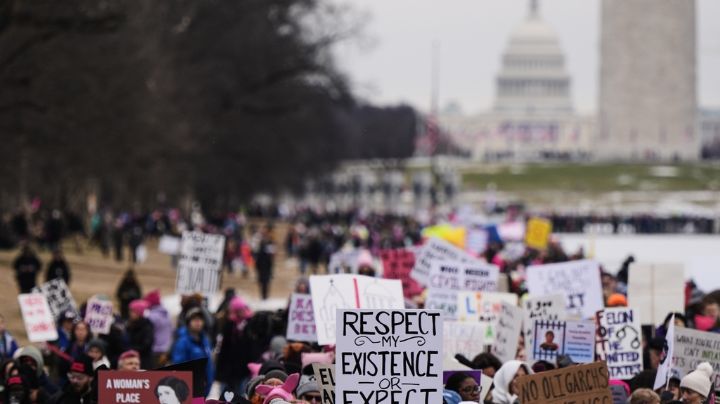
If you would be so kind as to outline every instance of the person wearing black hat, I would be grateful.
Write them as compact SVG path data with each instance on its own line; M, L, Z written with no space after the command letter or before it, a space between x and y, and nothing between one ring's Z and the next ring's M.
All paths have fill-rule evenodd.
M197 307L193 307L186 312L185 317L185 326L177 330L177 337L171 353L171 361L176 364L196 359L207 358L207 388L209 388L214 380L214 365L212 360L211 351L212 351L209 339L204 330L205 323L203 311Z
M69 381L62 390L53 396L49 401L50 404L84 404L94 402L93 393L91 386L94 378L94 373L92 365L92 359L86 355L82 355L74 360L67 375Z

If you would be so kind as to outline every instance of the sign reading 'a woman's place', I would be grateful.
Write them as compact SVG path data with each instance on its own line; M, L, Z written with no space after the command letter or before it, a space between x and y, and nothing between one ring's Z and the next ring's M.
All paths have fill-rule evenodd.
M353 309L337 311L336 378L335 398L337 404L366 403L380 404L402 403L425 404L442 402L442 318L439 310L373 310Z

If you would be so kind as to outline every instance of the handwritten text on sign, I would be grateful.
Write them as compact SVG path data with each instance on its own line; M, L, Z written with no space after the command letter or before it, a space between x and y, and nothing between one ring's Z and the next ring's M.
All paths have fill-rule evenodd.
M85 319L93 333L106 335L109 334L113 321L113 302L109 300L102 300L96 297L92 297L87 304Z
M543 296L559 292L564 294L566 301L566 308L569 316L585 319L594 318L597 311L604 308L600 278L599 264L591 260L579 260L561 263L529 266L527 270L527 284L529 292L532 297Z
M57 332L52 314L44 295L39 293L32 293L30 294L22 294L18 295L18 299L26 329L29 341L36 342L52 341L58 338Z
M611 378L616 379L630 379L642 371L643 367L642 358L642 336L639 319L639 315L636 310L629 308L608 308L597 313L596 357L600 360L606 360Z
M609 387L608 369L605 362L596 362L586 365L572 366L560 369L538 373L533 375L519 377L517 381L519 388L519 401L524 404L533 404L537 403L550 404L590 403L597 404L609 404L613 402Z
M306 294L297 294L292 294L289 308L287 332L286 336L288 340L304 341L313 342L317 340L316 328L313 310L313 303L310 295Z
M225 237L221 235L206 234L198 232L184 232L182 236L176 283L176 289L178 293L190 293L194 292L213 293L217 291L220 283L221 267L224 248Z
M336 400L342 404L371 402L378 404L408 403L423 404L437 403L442 401L442 334L443 326L440 312L435 310L339 310L337 323Z

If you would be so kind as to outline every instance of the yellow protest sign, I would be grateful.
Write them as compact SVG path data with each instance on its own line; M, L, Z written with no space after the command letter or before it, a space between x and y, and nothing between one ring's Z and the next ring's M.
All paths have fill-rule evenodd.
M552 231L552 223L547 219L534 217L530 219L527 225L525 238L525 242L528 247L540 250L546 249L548 244L549 238Z

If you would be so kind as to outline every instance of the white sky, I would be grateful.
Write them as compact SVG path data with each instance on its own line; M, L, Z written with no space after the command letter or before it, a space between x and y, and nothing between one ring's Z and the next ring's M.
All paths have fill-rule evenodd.
M441 108L451 101L457 102L467 114L490 107L494 97L494 78L500 68L500 56L504 49L510 33L527 16L528 0L335 0L343 4L348 4L357 12L368 17L360 39L338 45L336 51L337 62L348 74L359 97L381 105L407 103L426 111L430 103L431 52L433 40L440 43L440 68L439 103ZM545 0L540 3L541 15L558 33L566 58L566 66L573 80L572 93L576 109L582 112L592 112L596 106L599 39L599 0ZM698 91L700 106L720 108L720 0L697 0L698 28Z

